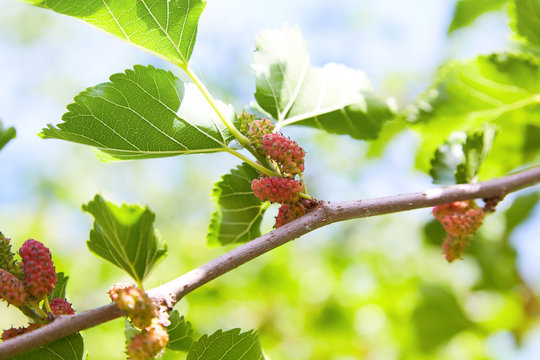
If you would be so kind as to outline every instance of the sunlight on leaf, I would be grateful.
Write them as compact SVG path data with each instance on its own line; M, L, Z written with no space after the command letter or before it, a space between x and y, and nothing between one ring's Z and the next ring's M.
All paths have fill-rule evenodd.
M187 356L187 360L259 360L264 358L257 333L253 331L249 331L244 333L240 333L240 329L225 331L219 330L210 336L204 335L196 342L192 346Z
M29 351L13 357L9 358L9 360L82 360L84 357L84 344L83 339L79 332L58 340L34 350Z
M501 9L509 0L459 0L455 6L454 15L448 31L450 33L457 29L468 26L470 24L480 16L487 12Z
M516 35L519 39L531 45L539 47L540 45L540 1L536 0L511 0L509 8L510 24Z
M186 321L183 316L180 316L178 311L174 310L169 317L171 324L167 327L167 331L169 335L169 341L166 348L177 351L182 351L187 352L195 341L194 332L189 321Z

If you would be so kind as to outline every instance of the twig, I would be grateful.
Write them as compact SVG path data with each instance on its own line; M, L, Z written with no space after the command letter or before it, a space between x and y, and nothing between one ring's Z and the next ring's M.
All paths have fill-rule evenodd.
M429 207L461 200L503 198L509 193L540 183L540 166L501 178L473 184L456 185L444 188L438 188L422 192L398 195L372 199L341 202L336 203L326 202L300 218L236 248L205 264L167 283L147 292L158 303L171 307L185 295L214 279L269 251L316 229L332 223L353 219L375 216ZM0 343L0 360L51 342L74 333L123 316L122 312L113 304L104 306L71 316L63 316L46 326L2 343Z

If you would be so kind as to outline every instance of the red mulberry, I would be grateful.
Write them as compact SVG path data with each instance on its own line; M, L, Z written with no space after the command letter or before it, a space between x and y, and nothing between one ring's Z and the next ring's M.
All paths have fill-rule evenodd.
M23 244L19 250L19 253L22 259L22 268L25 280L25 285L28 293L37 299L41 299L51 294L56 284L57 279L55 269L52 261L52 257L49 249L39 242L33 239L29 239Z
M165 347L169 339L166 329L161 324L153 324L131 338L126 351L129 359L136 360L141 360L154 359Z
M12 274L0 268L0 298L3 299L10 304L19 307L25 304L27 300L28 296L24 286L23 282L17 278Z
M41 324L38 324L34 323L27 326L29 327L13 328L13 327L9 329L3 331L1 338L2 338L2 341L5 341L23 334L34 330L43 326L45 325Z
M277 215L276 220L274 227L278 228L287 223L302 216L306 213L306 209L299 203L294 203L290 204L282 204L279 210Z
M53 314L57 316L64 315L73 315L76 313L75 312L71 305L67 300L59 298L55 298L51 300L50 305L51 310Z
M268 201L276 203L292 203L297 202L300 198L299 194L305 190L304 184L303 182L288 178L272 177L271 178L263 177L264 178L254 179L251 184L251 188L256 196L263 201Z
M281 165L282 168L285 173L293 175L302 173L304 170L304 162L305 152L296 142L289 139L280 134L274 133L270 134L266 134L262 139L262 151L271 158Z

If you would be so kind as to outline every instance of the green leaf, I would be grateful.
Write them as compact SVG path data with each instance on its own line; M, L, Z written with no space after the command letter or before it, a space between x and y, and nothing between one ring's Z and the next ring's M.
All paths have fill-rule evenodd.
M83 339L79 332L58 340L46 345L10 358L10 360L82 360L84 357L84 344Z
M28 3L55 11L59 13L75 17L111 34L129 43L139 47L182 67L186 66L193 50L197 33L198 20L207 2L200 0L90 0L85 1L75 0L22 0Z
M510 24L516 35L519 39L531 45L539 47L540 45L540 0L511 0L509 8Z
M224 125L193 84L186 85L185 94L183 83L170 72L151 67L137 66L132 70L112 75L109 82L88 89L75 97L75 102L67 107L69 111L62 116L63 123L43 129L41 136L45 138L56 138L93 146L110 158L119 160L153 158L186 154L215 152L224 150L232 137ZM227 115L232 117L234 112L229 108L223 108Z
M187 356L186 360L257 360L264 359L264 357L257 333L252 330L244 333L240 333L240 329L235 329L224 332L220 330L209 336L204 335L196 342L192 346Z
M373 94L371 86L364 73L338 64L331 63L321 67L311 67L305 43L299 29L285 26L280 30L266 30L256 40L256 48L253 67L256 78L256 90L255 97L260 107L278 121L278 128L292 124L314 127L335 134L346 134L356 139L371 139L376 138L384 122L393 117L393 112L388 103L378 98Z
M431 162L430 174L435 184L460 184L476 182L478 173L483 161L491 148L496 132L494 128L486 125L484 131L478 132L468 135L463 132L453 132L443 145L438 148Z
M453 18L448 31L450 33L455 30L466 26L472 23L477 18L487 12L497 10L503 7L509 0L459 0L456 5Z
M215 204L215 209L212 215L207 238L208 243L214 245L223 245L249 241L261 235L260 226L264 213L269 204L263 203L256 197L255 197L251 188L251 181L259 176L259 173L247 163L243 163L228 174L224 175L219 181L215 183L211 194Z
M8 142L16 137L16 132L15 128L11 127L7 128L4 128L2 123L0 120L0 151Z
M66 291L67 283L69 279L69 276L64 276L66 275L62 272L58 272L60 273L57 273L57 282L53 291L48 297L49 301L55 298L65 299L66 297Z
M127 272L136 282L140 286L151 271L166 255L167 249L166 243L162 240L158 232L153 225L155 214L145 207L124 204L120 207L108 202L101 195L96 195L94 200L83 206L83 210L91 214L95 219L93 228L90 233L90 239L87 243L89 250L97 256L101 257Z
M469 328L472 324L466 317L462 309L453 293L441 286L429 285L425 285L420 288L420 293L421 299L413 313L412 320L417 336L417 340L422 350L427 352L432 350L450 339L458 333Z
M540 192L533 192L533 193L522 195L516 198L506 212L505 211L506 225L505 231L507 238L514 231L516 227L529 218L533 211L533 210L540 200Z
M169 336L169 341L166 348L177 351L182 351L187 352L195 340L194 336L194 332L189 321L186 321L182 315L180 318L178 311L174 310L171 314L169 318L171 324L167 327L167 331Z
M526 143L531 126L537 128L540 124L540 60L525 54L495 54L487 56L481 56L473 60L449 62L441 71L439 78L433 87L418 97L414 107L409 109L408 118L424 138L417 156L417 166L425 171L429 169L430 159L437 148L455 131L473 132L482 130L486 122L496 127L499 131L489 155L485 160L479 176L487 178L504 175L505 173L537 158L540 153L540 142L536 141Z

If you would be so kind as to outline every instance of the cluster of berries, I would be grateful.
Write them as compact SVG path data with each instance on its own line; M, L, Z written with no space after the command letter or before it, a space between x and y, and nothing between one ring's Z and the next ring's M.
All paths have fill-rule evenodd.
M152 301L150 297L140 289L130 284L122 283L114 285L109 291L110 297L131 321L134 326L142 330L130 339L126 351L129 359L138 360L142 360L153 359L161 353L168 343L169 337L158 308Z
M3 341L36 329L52 321L55 316L66 315L71 315L75 313L71 305L67 300L59 298L49 299L56 285L57 277L50 250L40 242L33 239L26 240L18 251L21 261L17 261L14 254L11 250L11 241L0 233L0 299L18 308L35 322L26 327L8 329L4 331L1 337ZM41 308L38 306L43 303Z
M268 201L282 204L277 214L275 226L277 228L305 214L307 210L302 204L300 194L305 191L304 182L295 179L296 175L301 176L305 168L304 163L305 152L296 142L278 133L274 133L274 127L270 120L264 118L256 120L253 115L242 113L240 117L242 131L248 138L255 149L275 166L281 176L267 177L263 175L259 178L252 181L251 187L255 195L262 201Z
M483 209L477 207L475 201L458 201L453 203L436 206L433 210L433 215L441 224L447 234L443 244L443 252L446 258L449 262L459 259L464 252L472 236L481 225L485 214Z

